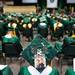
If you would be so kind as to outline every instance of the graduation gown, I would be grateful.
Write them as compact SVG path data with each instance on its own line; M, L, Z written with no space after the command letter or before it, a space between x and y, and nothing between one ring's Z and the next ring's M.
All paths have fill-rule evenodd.
M19 74L17 75L59 75L59 74L58 70L54 67L53 68L49 66L48 66L40 73L37 69L32 66L27 66L29 67L22 67L20 70Z
M13 74L10 68L6 65L0 65L0 75L13 75Z
M73 57L75 56L75 38L69 37L65 37L64 40L63 47L63 51L64 55L70 57L68 56Z
M69 37L65 37L64 40L64 45L68 45L72 43L75 43L75 38Z
M70 67L66 70L65 75L75 75L75 74L74 70Z
M9 38L8 38L4 36L2 42L2 48L4 53L5 51L5 44L12 44L13 47L14 45L15 51L13 50L12 49L10 45L8 45L9 47L10 50L11 48L11 52L9 52L10 54L8 55L13 56L19 56L20 52L22 51L22 47L20 43L20 41L17 36L16 36ZM12 55L11 53L12 51ZM17 52L17 50L18 50L18 51ZM7 53L7 52L6 51L6 53Z
M18 37L15 36L15 37L8 38L4 36L3 39L3 43L8 43L6 42L13 43L19 43L20 42Z

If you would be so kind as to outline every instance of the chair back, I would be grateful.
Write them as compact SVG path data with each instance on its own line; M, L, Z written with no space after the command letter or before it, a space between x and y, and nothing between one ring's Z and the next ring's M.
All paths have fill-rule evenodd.
M70 44L69 44L64 47L63 48L64 51L63 52L65 56L74 57L75 57L75 42L74 42Z
M15 57L19 56L21 51L22 51L22 47L20 43L19 44L13 43L2 43L2 52L6 54L4 55L11 57L9 56L14 57Z

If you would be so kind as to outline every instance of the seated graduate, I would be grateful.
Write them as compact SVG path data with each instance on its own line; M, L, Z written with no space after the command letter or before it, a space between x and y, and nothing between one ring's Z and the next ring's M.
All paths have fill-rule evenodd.
M17 37L13 28L9 28L5 36L3 36L3 43L8 43L6 42L13 43L18 42L19 43L20 42L18 37Z
M10 45L14 46L15 50L12 49L10 48L12 52L11 52L13 54L15 52L15 56L17 56L17 54L19 55L22 50L22 47L20 43L20 41L19 38L16 36L16 34L14 34L15 31L13 30L13 28L10 28L10 29L9 28L5 36L3 36L3 38L2 38L2 47L4 51L3 52L5 52L5 47L6 45L10 46ZM15 51L17 51L17 54L16 53ZM10 44L10 45L7 44ZM18 51L17 50L18 50Z
M59 75L59 74L58 70L54 67L52 67L51 62L52 61L47 62L46 59L45 53L44 55L43 52L39 50L38 50L36 54L34 56L34 66L30 65L31 66L25 67L26 66L21 67L20 71L18 75ZM49 63L48 64L48 65L45 64ZM30 57L29 56L29 58L30 58ZM33 61L32 60L32 62L33 62Z
M75 43L75 35L73 31L72 32L72 36L68 37L68 36L64 38L63 43L65 46L70 44Z
M44 39L41 35L37 35L32 41L31 44L28 45L27 48L24 49L21 54L22 57L29 62L30 65L26 67L25 66L20 69L19 75L59 75L59 73L57 69L56 69L52 63L53 66L51 66L51 60L56 56L57 52L53 46L53 45L47 42L45 38Z
M63 38L63 24L61 23L61 19L58 18L56 23L54 25L54 37L58 38L59 40L62 36Z
M40 23L39 23L37 28L38 34L42 35L45 39L48 35L48 25L46 23L42 22Z

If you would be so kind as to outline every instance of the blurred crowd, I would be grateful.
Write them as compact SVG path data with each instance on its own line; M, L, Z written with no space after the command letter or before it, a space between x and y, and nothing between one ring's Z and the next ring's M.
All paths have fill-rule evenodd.
M29 41L33 39L34 37L33 31L36 30L37 32L37 34L41 34L42 36L46 38L49 34L51 35L51 39L55 38L60 39L62 36L63 38L63 35L67 34L69 36L73 36L71 35L75 34L75 14L73 13L68 14L64 12L66 11L62 10L61 13L57 12L54 8L52 12L49 10L44 9L44 10L38 13L30 12L32 13L6 13L0 14L0 38L1 40L3 35L4 36L9 30L13 30L15 35L20 39L20 34L22 34L22 36L27 38Z

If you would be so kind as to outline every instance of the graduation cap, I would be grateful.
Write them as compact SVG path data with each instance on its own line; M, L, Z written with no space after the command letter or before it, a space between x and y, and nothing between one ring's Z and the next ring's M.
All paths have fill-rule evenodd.
M46 21L46 16L44 16L46 15L42 16L39 18L40 22L46 22L47 20Z
M74 42L75 42L75 39L71 37L65 37L64 40L64 44L67 43L65 44L70 44Z
M13 22L14 20L14 18L13 20L11 16L10 16L6 19L10 22ZM10 19L10 17L11 17L11 18Z
M45 23L41 23L40 22L39 27L43 29L43 28L47 28L47 24Z
M25 17L24 14L17 14L17 16L19 19L23 19Z
M26 24L30 22L30 19L27 17L26 16L23 20L25 24L26 22Z
M12 27L8 27L8 31L14 31L14 28Z
M7 17L5 15L0 15L0 20L3 20Z
M34 56L37 52L38 49L42 51L45 55L46 60L49 61L53 59L53 56L54 58L57 53L57 51L53 48L52 44L50 44L46 41L47 40L40 35L37 35L27 47L22 51L21 56L25 59L32 65L34 66Z
M11 16L16 17L16 13L11 13Z

